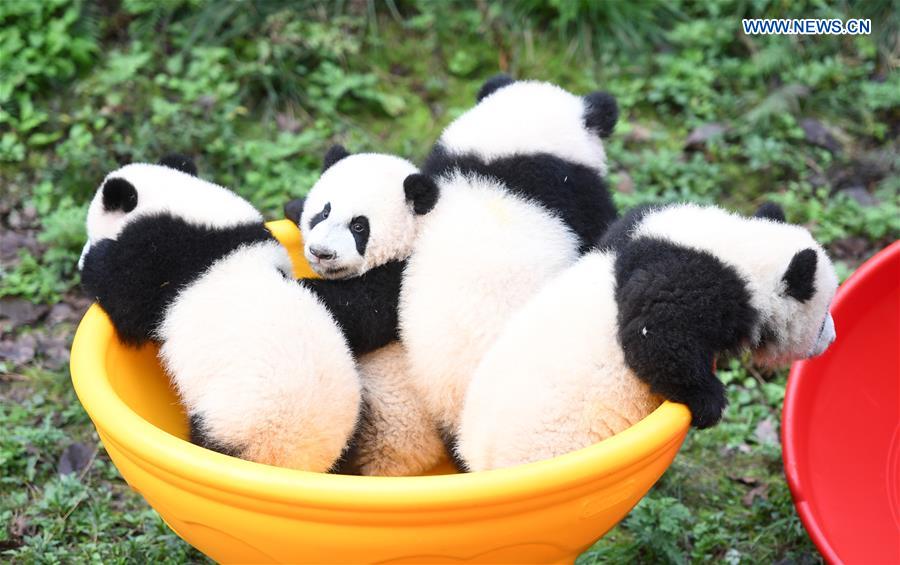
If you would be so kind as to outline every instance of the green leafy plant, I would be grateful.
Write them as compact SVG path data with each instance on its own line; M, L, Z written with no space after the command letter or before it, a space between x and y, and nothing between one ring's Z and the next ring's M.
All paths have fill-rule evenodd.
M0 109L0 127L6 125L12 129L0 137L0 161L23 161L25 156L24 143L39 146L53 141L53 133L36 131L47 122L48 114L36 107L33 97L46 88L52 88L74 77L80 70L89 66L98 47L87 21L82 15L82 3L65 0L48 0L44 2L32 2L25 0L13 0L0 3Z
M579 94L602 88L616 94L622 111L619 128L606 145L615 200L622 209L639 203L679 200L714 203L747 213L769 198L784 205L790 221L807 225L834 257L842 277L900 234L900 166L896 159L900 72L896 67L897 11L889 0L832 3L819 1L621 2L518 0L511 2L353 2L269 0L126 0L110 2L8 0L0 3L0 222L4 231L37 238L39 251L24 251L0 269L0 294L46 303L70 299L79 281L75 265L84 240L85 206L106 173L127 162L150 161L175 150L195 156L202 176L235 189L275 219L287 198L303 195L317 177L325 149L336 140L355 150L395 152L421 162L444 125L471 106L482 80L501 70L519 77L554 81ZM581 558L581 562L816 562L817 556L794 511L783 473L776 433L787 375L759 373L745 358L719 363L719 375L728 388L730 405L720 426L690 434L670 469L632 514ZM39 355L24 366L0 360L0 454L0 559L16 562L195 562L203 558L183 542L123 482L101 448L87 470L61 479L55 470L63 449L72 442L99 447L88 419L74 397L66 371L45 371ZM739 29L742 17L872 17L873 36L744 36ZM808 118L818 122L839 141L836 148L823 149L800 126ZM6 343L51 331L46 320L3 336ZM701 125L720 132L686 141ZM22 223L24 208L36 212Z

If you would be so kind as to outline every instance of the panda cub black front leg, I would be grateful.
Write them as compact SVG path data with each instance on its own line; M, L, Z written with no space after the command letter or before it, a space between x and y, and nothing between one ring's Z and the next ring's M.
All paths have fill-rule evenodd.
M697 350L697 337L672 323L672 316L677 316L679 309L671 304L650 305L645 312L631 317L628 321L622 320L632 315L628 312L623 317L620 309L620 326L619 335L626 362L640 379L648 383L653 391L672 401L684 404L691 410L693 426L701 429L710 427L718 423L727 405L727 399L724 387L713 371L714 358L712 353L702 353Z
M87 295L97 301L110 318L120 339L125 343L132 346L139 346L152 340L152 332L158 316L154 316L151 308L145 307L146 300L140 292L142 286L132 278L124 279L109 274L127 272L133 275L134 271L128 269L130 256L116 240L104 239L93 244L85 256L81 269L81 284Z
M705 428L718 423L727 404L724 387L714 374L713 366L716 355L738 349L749 341L758 314L750 304L750 294L739 272L709 253L688 247L681 247L661 239L639 238L625 244L616 258L616 299L618 310L618 334L626 362L639 378L649 384L653 391L671 400L685 404L691 409L694 427Z
M692 426L701 429L709 428L719 422L728 404L724 386L715 375L711 364L703 363L698 360L691 369L685 366L679 367L680 374L659 380L653 389L670 400L684 404L688 407L692 415ZM695 387L686 383L698 383Z
M84 256L81 268L81 284L87 294L96 301L107 294L108 281L112 278L107 275L109 268L109 256L115 244L115 240L105 239L93 244Z
M692 425L700 429L706 429L718 423L723 415L728 403L724 387L710 369L709 373L709 387L688 392L688 396L684 401L691 411L692 415Z
M398 339L398 303L405 261L390 261L359 276L347 279L300 279L298 283L310 289L328 309L341 329L353 354L358 356L376 350Z

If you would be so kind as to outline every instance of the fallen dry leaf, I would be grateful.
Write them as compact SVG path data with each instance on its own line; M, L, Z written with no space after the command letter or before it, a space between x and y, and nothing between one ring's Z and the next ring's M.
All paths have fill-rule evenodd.
M760 498L764 500L767 500L769 485L760 485L753 488L749 491L742 497L742 501L745 506L751 506L756 498Z

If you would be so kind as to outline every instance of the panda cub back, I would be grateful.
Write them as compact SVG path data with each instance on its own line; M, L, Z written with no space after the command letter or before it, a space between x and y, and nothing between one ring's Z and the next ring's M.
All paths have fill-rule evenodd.
M488 81L479 94L479 103L448 126L427 158L422 172L432 177L477 176L502 182L507 192L539 205L559 217L579 238L581 252L585 251L599 239L617 214L605 181L608 165L602 138L611 135L618 117L618 109L614 98L605 92L595 92L586 96L576 96L553 84L535 81L516 81L501 75Z
M166 308L180 289L192 283L209 267L241 245L271 242L275 240L264 226L262 215L248 203L227 189L168 166L134 163L122 167L106 175L89 206L86 224L88 239L79 262L84 286L97 299L112 318L120 338L127 343L137 344L153 340Z
M602 235L616 214L603 177L607 167L602 137L610 133L618 116L611 96L599 92L582 98L550 84L495 78L483 87L479 103L448 126L435 145L422 170L436 181L442 194L434 209L425 219L404 276L400 305L401 337L407 349L412 377L433 416L451 445L469 380L476 365L508 319L546 280L571 264Z
M483 89L478 99L478 104L449 125L441 134L439 146L452 155L471 153L487 163L520 155L548 154L595 170L603 177L607 172L606 154L601 138L607 138L612 132L618 118L618 109L614 98L606 93L596 92L584 97L575 95L554 84L538 81L516 81L502 74L488 81L489 90Z
M481 470L535 461L585 447L623 430L648 414L664 398L688 405L695 427L705 428L718 422L726 405L725 389L714 373L715 356L749 350L757 361L776 366L822 353L836 337L828 309L838 284L831 261L806 230L764 217L743 218L714 207L685 204L642 208L622 218L601 245L546 285L513 319L477 368L468 392L460 430L460 456L472 469Z
M231 191L193 176L194 168L179 160L180 171L166 165L132 164L112 172L103 181L88 211L87 230L90 237L83 256L82 283L107 313L120 338L128 344L159 343L159 355L189 415L192 442L220 452L263 463L313 471L326 471L339 458L356 424L361 390L352 356L328 309L313 291L298 284L289 276L291 265L286 251L265 227L258 212Z

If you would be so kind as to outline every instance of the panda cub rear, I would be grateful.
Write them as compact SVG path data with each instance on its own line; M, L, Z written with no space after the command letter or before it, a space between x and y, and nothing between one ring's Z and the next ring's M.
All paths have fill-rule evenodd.
M780 365L822 353L835 338L834 324L828 310L838 283L831 261L805 228L782 223L769 207L760 218L743 218L714 207L685 204L637 209L614 224L600 246L549 282L510 322L478 366L468 390L459 433L459 455L472 470L486 470L546 459L588 446L621 431L650 413L664 398L683 403L691 410L694 426L702 428L718 423L726 404L724 387L715 375L713 365L718 354L750 350L758 363Z
M190 418L192 442L219 452L262 463L311 471L328 471L341 456L357 424L361 390L352 354L326 303L317 293L293 281L288 254L267 229L259 212L231 191L195 177L196 167L180 157L158 165L130 164L108 174L89 206L87 222L88 240L81 260L83 285L106 312L122 341L132 345L159 343L159 358L169 374Z
M600 91L580 97L548 82L518 81L500 76L483 85L478 104L460 116L445 129L425 163L423 172L436 180L442 194L433 211L425 217L404 275L400 304L401 337L408 354L411 375L420 394L443 433L451 453L467 387L477 365L509 319L546 281L576 261L604 232L617 215L604 181L607 169L603 138L611 134L619 115L614 98Z

